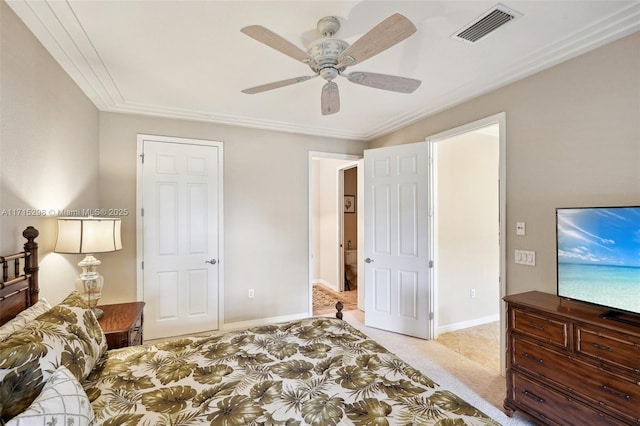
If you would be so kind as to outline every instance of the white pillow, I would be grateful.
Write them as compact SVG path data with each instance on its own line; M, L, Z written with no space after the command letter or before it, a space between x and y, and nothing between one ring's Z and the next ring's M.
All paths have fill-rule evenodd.
M51 306L44 297L40 297L38 302L32 306L21 312L14 318L1 326L0 327L0 341L6 338L14 332L20 330L37 317L51 309Z
M89 400L82 386L66 367L60 366L51 376L44 386L40 394L27 409L7 422L5 426L37 426L60 425L89 426L93 419L94 413Z

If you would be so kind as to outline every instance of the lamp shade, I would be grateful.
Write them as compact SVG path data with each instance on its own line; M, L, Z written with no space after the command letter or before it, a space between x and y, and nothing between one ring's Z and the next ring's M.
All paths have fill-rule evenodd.
M122 249L121 236L121 218L73 217L64 217L57 220L58 226L58 232L56 244L54 251L58 253L79 254L89 254L116 251Z

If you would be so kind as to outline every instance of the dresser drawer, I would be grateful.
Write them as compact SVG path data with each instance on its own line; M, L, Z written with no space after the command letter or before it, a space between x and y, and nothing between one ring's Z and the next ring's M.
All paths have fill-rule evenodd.
M123 303L104 305L101 306L104 312L104 316L98 321L107 339L108 349L115 349L129 346L142 344L143 340L143 322L144 316L143 312L144 306L144 302L131 302L127 303Z
M538 343L524 339L518 338L512 338L511 353L511 365L534 375L546 377L551 380L559 384L565 384L567 373L565 365L568 364L566 356L542 347Z
M633 373L640 376L640 339L634 339L633 337L605 329L577 324L575 328L576 338L576 352L606 363L610 363L628 370Z
M622 424L623 423L596 409L564 395L547 386L544 386L529 378L516 372L512 372L513 392L511 396L512 400L531 411L530 414L545 422L563 426L576 425L600 425L605 426Z
M129 336L128 332L115 332L113 333L105 334L107 341L108 349L115 349L124 347L129 346Z
M512 344L512 366L527 371L536 376L545 378L579 398L593 403L603 409L611 409L624 413L634 421L640 422L640 384L629 377L605 371L578 359L573 358L522 339L513 339Z
M140 316L134 324L129 334L129 346L137 345L141 345L143 341L142 334L142 316Z
M568 340L570 324L563 321L541 316L518 309L512 309L511 313L512 329L521 333L532 336L568 349Z
M132 337L129 342L128 346L133 346L142 345L143 343L142 333L138 333Z

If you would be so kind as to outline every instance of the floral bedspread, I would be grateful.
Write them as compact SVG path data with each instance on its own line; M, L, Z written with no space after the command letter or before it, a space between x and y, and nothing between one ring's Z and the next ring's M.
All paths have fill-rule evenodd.
M330 318L310 318L276 325L258 327L205 337L183 338L160 344L111 350L97 365L84 384L96 415L94 424L99 425L306 425L320 426L343 425L498 425L495 421L438 385L344 321Z

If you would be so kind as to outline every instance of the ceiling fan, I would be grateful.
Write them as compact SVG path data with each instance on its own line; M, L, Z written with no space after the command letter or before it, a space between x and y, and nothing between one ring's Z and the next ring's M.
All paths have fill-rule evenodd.
M420 80L391 75L367 72L345 72L346 68L360 63L397 44L416 32L416 27L403 15L396 13L379 23L351 45L344 41L333 37L341 27L337 17L331 16L322 18L318 21L317 28L321 38L311 43L306 52L261 25L248 26L241 29L244 34L296 60L308 65L315 75L295 77L242 90L243 93L254 94L303 82L315 77L320 76L327 81L321 91L321 109L323 115L335 114L340 111L340 100L338 86L333 80L338 76L346 77L350 82L370 87L402 93L412 93L422 84Z

